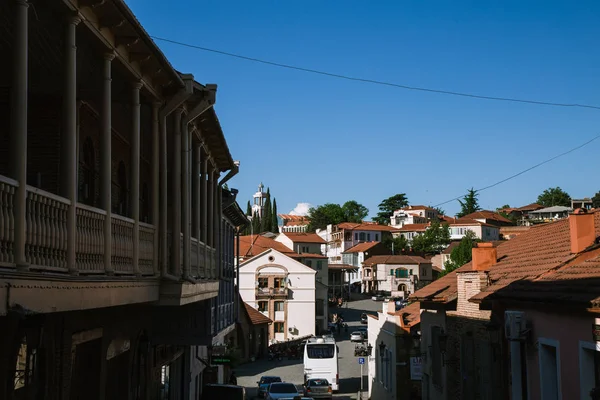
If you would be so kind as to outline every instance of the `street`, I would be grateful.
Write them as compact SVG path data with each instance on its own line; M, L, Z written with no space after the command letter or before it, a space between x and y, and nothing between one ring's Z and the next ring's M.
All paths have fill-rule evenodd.
M339 365L340 389L338 393L333 396L337 399L357 399L357 394L360 389L360 366L358 362L358 358L354 356L355 343L350 342L349 337L355 327L361 326L360 316L363 312L372 313L381 310L382 303L373 301L368 297L367 299L355 300L348 303L348 308L330 308L330 313L342 313L345 321L348 325L348 333L342 330L341 334L335 336L339 349ZM257 361L239 366L236 370L239 385L245 386L247 390L247 396L250 400L256 396L257 382L262 375L269 375L280 376L283 381L294 383L301 389L303 381L303 360L295 360L269 361L267 359L257 360ZM363 390L367 391L367 359L363 368Z

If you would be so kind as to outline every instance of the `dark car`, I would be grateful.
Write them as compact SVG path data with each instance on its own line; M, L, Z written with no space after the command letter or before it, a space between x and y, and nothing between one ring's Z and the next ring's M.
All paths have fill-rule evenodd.
M245 388L241 386L234 385L212 384L208 384L203 387L201 400L225 399L240 400L246 400Z
M270 384L273 383L278 382L282 382L281 378L278 376L262 376L258 382L257 381L258 387L258 392L257 390L258 396L259 398L263 398L266 397L266 393Z
M362 313L361 316L361 323L363 324L367 324L368 322L368 318L366 313Z
M325 379L312 378L307 380L304 389L304 396L313 398L314 399L332 399L332 387L330 383Z

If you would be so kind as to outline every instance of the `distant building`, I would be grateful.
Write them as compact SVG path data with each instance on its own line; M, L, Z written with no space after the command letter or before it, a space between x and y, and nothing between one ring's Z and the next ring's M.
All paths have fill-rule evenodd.
M419 256L399 255L380 255L370 257L363 262L363 292L368 293L379 291L391 292L393 295L405 298L433 280L432 265L431 261Z
M571 208L574 210L580 208L586 209L589 210L593 208L593 203L592 199L585 197L587 198L579 199L572 199L571 202Z
M573 210L572 208L563 206L554 206L540 209L528 213L528 220L531 222L548 222L555 221L561 219L567 218Z
M283 233L290 232L294 232L298 233L303 232L307 232L310 221L308 217L304 216L285 214L278 214L278 215L282 222L282 225L279 226L279 232Z
M323 301L316 302L315 298L326 299L327 289L322 285L317 285L315 277L316 271L284 254L274 249L269 249L243 262L239 268L239 293L243 300L274 322L269 328L269 339L271 343L286 341L314 335L318 329L322 328L323 321L326 317Z
M257 217L262 218L265 211L265 207L268 200L266 192L263 191L264 187L263 183L261 182L256 193L253 196L252 213L252 217L259 216Z
M509 219L499 214L499 213L487 210L482 210L464 216L465 219L470 219L488 224L496 226L512 226L516 224Z

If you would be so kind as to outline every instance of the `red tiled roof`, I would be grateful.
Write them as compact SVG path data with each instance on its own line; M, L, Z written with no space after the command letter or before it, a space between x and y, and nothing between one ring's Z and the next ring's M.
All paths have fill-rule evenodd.
M380 243L381 242L370 241L372 242L363 242L358 244L343 252L344 254L351 253L355 253L364 252L370 249Z
M244 302L244 306L247 314L250 320L253 325L267 324L272 322L272 320L264 315L256 309L248 304L249 303Z
M477 219L481 219L498 221L512 224L513 222L507 218L495 212L487 210L482 210L464 216L463 218L476 220Z
M374 223L362 222L364 223L358 223L344 222L337 225L338 229L350 230L375 231L391 231L396 229L386 225L381 225Z
M394 232L424 232L430 225L430 223L422 223L420 224L407 224L402 227L403 228L394 229Z
M288 214L278 214L279 217L284 220L289 221L287 222L295 221L309 222L309 220L307 216L294 215Z
M497 246L498 262L491 267L488 274L490 285L469 300L476 302L482 301L489 296L517 296L524 292L528 297L537 299L551 297L555 300L562 299L549 282L562 281L556 285L565 293L571 293L573 297L582 296L584 281L591 287L599 287L589 282L594 281L600 283L600 252L590 251L575 255L571 254L569 218L558 221L533 227L528 231ZM437 301L446 302L454 300L457 294L456 281L456 272L471 271L471 263L467 263L457 270L435 281L413 294L412 298L422 301ZM594 214L596 235L600 237L600 209ZM546 281L547 291L534 289L543 285ZM523 285L530 285L526 291ZM589 301L597 301L587 296Z
M288 256L293 256L298 254L283 244L274 240L275 239L268 238L261 235L246 235L244 236L240 236L240 244L239 253L241 257L246 258L252 257L262 253L269 249L274 249Z
M497 227L494 225L490 225L492 224L485 223L469 218L463 217L459 217L461 218L449 218L444 221L444 222L449 224L451 226L472 226L477 225L482 226Z
M514 209L514 210L519 211L533 211L544 208L545 207L537 203L531 203L531 204Z
M444 303L454 301L457 297L457 271L467 271L472 269L470 263L455 270L432 282L409 296L410 299L423 302L423 301L440 302Z
M408 328L420 323L420 302L413 302L407 306L390 314L402 317L402 315L405 315L405 322L408 322Z
M442 254L451 254L452 250L460 245L460 241L452 241L442 252Z
M431 261L419 256L401 255L376 255L369 258L363 262L363 265L388 264L427 264L431 263Z
M325 240L315 233L303 233L290 232L286 233L282 234L286 236L293 242L296 243L320 243L324 244L327 243Z
M433 211L437 211L436 209L428 206L420 205L410 205L407 207L401 208L404 210L424 210Z

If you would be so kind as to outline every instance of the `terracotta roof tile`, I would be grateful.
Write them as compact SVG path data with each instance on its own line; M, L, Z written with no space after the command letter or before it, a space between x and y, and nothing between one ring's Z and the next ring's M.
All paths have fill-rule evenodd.
M420 224L407 224L405 225L401 228L394 229L394 232L424 232L430 225L430 223L422 223Z
M419 256L403 255L377 255L370 257L363 262L363 265L388 264L426 264L431 263L431 261Z
M410 205L407 207L401 208L404 210L421 210L436 211L436 212L438 211L434 208L422 205Z
M443 303L452 301L457 298L457 272L462 271L467 271L471 269L470 263L457 269L432 282L421 289L412 294L409 298L413 300L420 301L443 302Z
M479 219L491 220L501 222L513 224L513 222L507 218L495 212L487 210L482 210L464 216L463 218L472 219L474 220Z
M413 326L420 323L420 302L414 302L399 310L395 311L392 315L400 316L405 315L405 320L409 326Z
M286 255L291 256L297 255L297 253L290 249L285 245L270 238L265 237L261 235L247 235L243 236L240 236L240 240L239 253L242 258L249 258L258 255L269 249L274 249Z
M256 309L248 304L249 303L244 302L244 306L247 314L250 320L253 325L267 324L272 322L272 320L264 315Z
M290 232L281 234L288 237L292 242L297 243L320 243L324 244L327 243L325 240L315 233L304 233Z
M372 242L363 242L358 244L343 252L344 254L351 253L355 253L364 252L379 244L380 242L370 241Z
M328 258L328 257L321 254L307 253L296 253L292 255L288 255L292 258L315 258L324 259Z
M364 223L358 223L344 222L337 225L338 229L351 230L374 231L392 231L396 229L386 225L381 225L374 223L362 222Z

